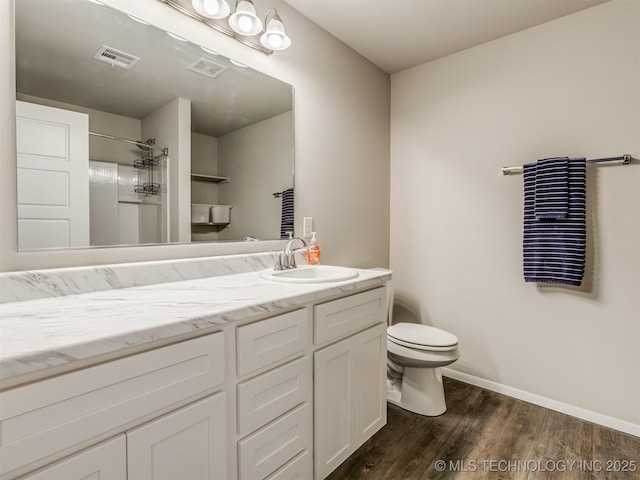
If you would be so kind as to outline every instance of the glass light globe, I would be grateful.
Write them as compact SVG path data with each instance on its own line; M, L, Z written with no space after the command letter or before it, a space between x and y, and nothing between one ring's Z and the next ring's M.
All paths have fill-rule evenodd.
M203 0L202 3L202 8L206 14L211 16L215 15L219 12L220 8L220 6L217 0Z
M252 19L247 16L240 16L238 20L238 25L242 32L247 32L251 31L253 24Z
M233 13L229 19L229 25L232 30L243 35L250 36L258 34L262 29L262 21L257 17L255 8L251 0L239 0L237 4L235 13Z
M268 37L268 42L271 47L275 49L276 49L282 45L282 37L278 34L270 34Z
M290 38L286 35L284 25L277 13L267 24L266 31L260 36L260 43L265 47L274 50L283 50L289 47L291 44Z
M192 6L197 13L207 18L216 19L220 19L225 17L229 14L230 8L226 0L192 0Z

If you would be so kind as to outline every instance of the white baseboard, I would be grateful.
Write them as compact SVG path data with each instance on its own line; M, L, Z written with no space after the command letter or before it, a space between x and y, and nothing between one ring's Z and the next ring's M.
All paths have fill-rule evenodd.
M640 425L598 413L551 399L468 374L456 371L446 367L441 369L441 372L444 376L502 394L581 419L626 433L640 437Z

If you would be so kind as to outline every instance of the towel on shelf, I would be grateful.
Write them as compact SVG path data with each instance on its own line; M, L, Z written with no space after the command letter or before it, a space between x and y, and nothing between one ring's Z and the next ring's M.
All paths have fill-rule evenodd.
M559 157L540 160L536 163L535 190L534 205L534 211L536 219L561 219L566 218L568 212L569 196L569 189L568 166L569 158L565 157Z
M557 219L537 219L535 213L535 186L537 171L537 164L524 164L524 217L523 240L523 257L524 277L526 282L551 283L580 286L584 273L586 250L586 166L584 158L568 160L568 209L565 218Z
M289 233L293 234L294 230L294 191L293 187L287 189L282 192L282 210L281 221L280 238L283 239L289 238Z

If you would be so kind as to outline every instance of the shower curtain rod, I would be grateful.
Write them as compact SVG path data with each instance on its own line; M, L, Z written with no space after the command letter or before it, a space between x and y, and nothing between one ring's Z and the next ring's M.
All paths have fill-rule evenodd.
M586 164L593 164L609 162L620 161L624 164L629 164L631 159L631 154L626 154L624 155L615 157L611 157L594 159L590 159L586 160ZM523 166L517 167L502 167L502 175L508 175L515 174L523 172Z
M104 138L120 141L131 144L148 149L155 150L159 150L163 156L168 156L168 148L161 149L157 147L152 146L142 142L136 141L110 135L94 132L89 131L89 135Z

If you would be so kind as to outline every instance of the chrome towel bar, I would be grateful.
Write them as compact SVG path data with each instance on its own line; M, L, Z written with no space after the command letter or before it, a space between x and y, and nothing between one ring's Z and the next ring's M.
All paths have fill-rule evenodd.
M614 162L618 161L624 164L629 164L631 160L631 154L626 154L621 156L593 159L587 159L586 162L588 164L592 164L610 162ZM502 175L508 175L522 173L524 168L521 166L517 166L515 167L502 167Z

